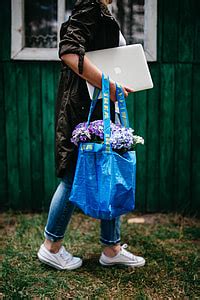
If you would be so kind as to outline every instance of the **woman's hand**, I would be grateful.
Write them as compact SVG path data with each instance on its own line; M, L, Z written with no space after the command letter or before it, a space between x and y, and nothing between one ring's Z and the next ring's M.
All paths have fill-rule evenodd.
M113 102L116 102L117 101L116 96L116 85L114 81L110 80L110 97ZM122 87L124 94L125 98L127 97L129 93L134 92L133 90L127 87L122 86Z

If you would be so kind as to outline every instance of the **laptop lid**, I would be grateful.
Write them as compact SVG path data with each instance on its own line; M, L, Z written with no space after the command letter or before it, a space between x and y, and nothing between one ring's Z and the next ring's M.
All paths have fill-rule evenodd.
M106 49L87 52L86 55L102 72L110 77L113 81L117 82L122 85L130 88L135 91L139 91L152 88L153 84L150 73L147 63L143 48L141 44L136 44L132 45ZM91 99L94 91L93 86L87 82L87 85Z

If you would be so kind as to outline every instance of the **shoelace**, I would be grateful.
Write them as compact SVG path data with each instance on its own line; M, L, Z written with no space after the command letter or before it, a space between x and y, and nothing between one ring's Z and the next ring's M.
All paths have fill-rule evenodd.
M134 255L130 252L126 250L125 249L129 246L127 244L123 244L121 247L122 251L121 249L122 253L122 254L131 259L137 261L137 259L135 255Z
M126 244L124 244L120 247L124 249L128 247L128 245Z
M72 255L68 252L66 251L64 247L62 247L62 248L59 254L60 254L60 255L63 259L64 261L65 259L66 263L70 261L72 259Z

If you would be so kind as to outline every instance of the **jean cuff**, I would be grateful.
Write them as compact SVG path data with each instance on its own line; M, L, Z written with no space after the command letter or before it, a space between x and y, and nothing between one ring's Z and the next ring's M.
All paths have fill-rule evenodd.
M113 245L120 244L120 241L122 240L118 239L114 241L103 239L101 236L100 241L101 243L107 246L112 246Z
M52 241L52 242L56 242L63 239L65 237L63 236L58 236L51 233L46 230L46 227L44 233L45 238Z

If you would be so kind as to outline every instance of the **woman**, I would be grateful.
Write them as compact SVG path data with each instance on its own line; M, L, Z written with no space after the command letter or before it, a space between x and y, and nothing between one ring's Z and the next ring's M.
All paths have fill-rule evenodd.
M96 87L101 88L101 84L102 72L93 65L84 55L86 51L116 47L124 43L118 24L109 11L107 5L113 0L77 0L72 15L67 22L62 24L60 33L59 56L62 61L62 68L57 100L56 111L56 158L57 176L63 178L56 191L51 202L48 218L44 233L45 239L38 252L38 257L42 262L58 269L64 269L71 270L82 266L82 260L66 251L64 246L61 245L64 234L74 209L74 205L68 201L73 181L77 157L77 149L70 141L73 129L79 123L87 120L90 104L91 103L86 84L86 80ZM145 260L141 257L136 256L125 250L126 245L120 246L120 217L111 220L101 220L101 232L100 241L105 246L99 261L102 265L108 265L120 264L132 266L144 266ZM115 83L111 81L110 86L111 108L111 118L114 122L115 112ZM99 101L93 114L92 120L102 119L101 101ZM124 87L125 97L132 90Z

